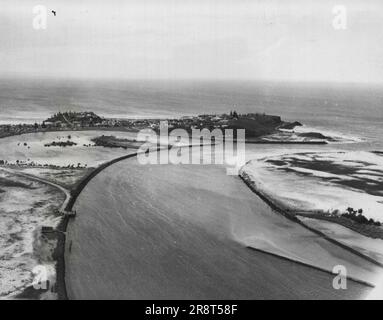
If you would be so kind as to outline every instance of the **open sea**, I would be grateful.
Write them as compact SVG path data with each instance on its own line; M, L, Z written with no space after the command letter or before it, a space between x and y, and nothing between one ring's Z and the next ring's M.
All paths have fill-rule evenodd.
M326 133L332 132L361 139L362 143L353 144L352 149L383 150L383 87L363 85L320 84L224 81L135 81L34 80L0 80L0 123L12 123L41 121L57 111L75 110L91 110L102 116L134 118L141 117L173 117L185 115L195 115L205 113L224 113L234 109L241 113L250 112L263 112L282 116L284 120L297 120L308 126Z

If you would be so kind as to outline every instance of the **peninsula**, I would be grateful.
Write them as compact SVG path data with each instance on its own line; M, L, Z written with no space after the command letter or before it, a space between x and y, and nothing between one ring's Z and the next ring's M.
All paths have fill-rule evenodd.
M91 111L77 112L69 111L67 112L58 112L40 123L26 124L0 125L0 138L9 136L39 132L68 131L102 130L109 131L118 131L137 132L144 129L151 129L158 133L160 129L161 121L167 121L169 130L178 129L183 129L189 132L195 129L200 130L204 129L211 130L217 129L222 130L232 129L233 130L244 129L246 133L246 142L253 143L268 143L272 144L276 143L321 144L336 141L333 137L326 136L318 132L298 132L294 129L303 125L297 121L291 122L285 121L279 116L260 113L251 113L241 114L236 111L232 111L222 114L204 114L193 116L183 116L178 118L136 119L130 119L126 118L122 119L102 117Z

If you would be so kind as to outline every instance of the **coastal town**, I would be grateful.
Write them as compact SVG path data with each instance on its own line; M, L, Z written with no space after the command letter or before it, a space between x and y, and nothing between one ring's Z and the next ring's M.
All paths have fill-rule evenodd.
M180 128L189 131L193 129L206 129L210 130L219 129L245 129L247 137L258 137L267 134L271 134L277 129L291 129L302 124L298 122L290 123L282 121L280 116L269 115L258 113L239 114L235 111L231 111L226 114L205 114L194 116L184 116L179 118L145 119L127 119L104 118L90 111L82 112L58 112L41 123L27 124L14 124L0 125L0 138L15 135L37 132L62 131L69 130L114 129L112 130L137 131L148 128L157 132L160 128L160 122L166 120L170 129Z

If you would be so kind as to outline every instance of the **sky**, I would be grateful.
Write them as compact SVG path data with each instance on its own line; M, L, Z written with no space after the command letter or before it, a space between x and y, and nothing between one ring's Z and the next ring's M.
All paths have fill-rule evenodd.
M383 83L383 1L377 0L162 0L0 0L0 77L24 77L156 79L223 79L332 82ZM45 5L48 10L46 30L33 29L33 7L37 5ZM333 10L335 5L342 5L346 10L346 28L335 29L333 23L337 15ZM56 10L56 16L52 15L51 10Z

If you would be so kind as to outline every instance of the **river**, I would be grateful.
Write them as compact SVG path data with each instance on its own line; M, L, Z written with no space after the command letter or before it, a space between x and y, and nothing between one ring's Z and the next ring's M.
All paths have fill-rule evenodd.
M334 290L332 286L333 275L267 254L245 248L255 239L269 239L273 234L276 248L282 243L290 242L284 250L291 251L293 246L298 252L304 248L301 258L308 259L312 256L320 256L323 250L330 258L356 266L364 270L374 268L359 258L311 234L306 234L303 228L296 230L296 224L273 212L257 197L253 194L239 178L226 175L224 168L218 166L190 165L139 165L135 157L111 166L102 172L89 183L76 202L77 217L69 223L67 232L66 269L66 282L69 299L277 299L281 298L296 299L349 299L362 298L371 290L367 287L349 280L347 290Z

